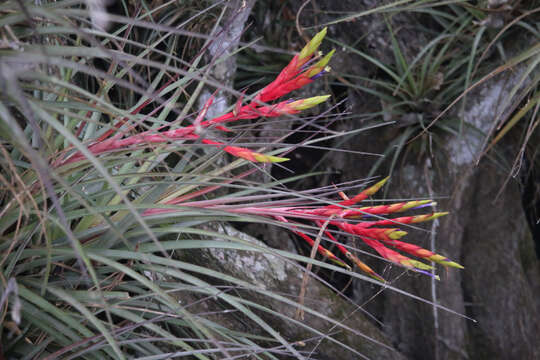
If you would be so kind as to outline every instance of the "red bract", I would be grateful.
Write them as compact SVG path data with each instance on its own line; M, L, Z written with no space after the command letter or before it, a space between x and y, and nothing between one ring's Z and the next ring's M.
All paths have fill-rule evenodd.
M315 64L307 69L307 70L301 73L302 69L298 68L293 71L288 70L286 76L277 79L271 84L258 94L256 100L263 102L268 102L280 98L290 92L300 88L312 82L320 76L330 71L330 69L326 66L335 51L333 50Z
M232 146L228 146L222 143L215 141L207 139L202 139L203 143L217 146L222 148L222 150L234 156L238 157L254 162L272 163L281 162L289 160L288 158L285 158L268 155L258 153L253 151L246 148Z
M306 65L314 58L314 55L326 34L328 28L324 28L322 31L315 35L313 39L304 47L300 53L293 58L289 64L285 67L274 81L267 86L257 95L256 100L262 102L267 102L275 100L290 92L310 83L324 71L329 71L325 68L334 52L333 50L314 65L306 69Z

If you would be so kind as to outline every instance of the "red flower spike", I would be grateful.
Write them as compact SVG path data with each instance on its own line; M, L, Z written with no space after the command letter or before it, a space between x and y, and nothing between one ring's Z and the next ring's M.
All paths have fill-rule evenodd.
M390 246L391 245L397 249L405 252L420 258L424 258L424 259L439 263L442 265L454 267L462 269L465 268L459 264L449 260L443 256L439 255L421 247L413 244L411 244L396 240L386 241Z
M388 205L384 205L369 207L365 207L353 209L344 209L334 205L330 205L334 208L326 207L307 211L312 215L326 216L335 215L338 217L351 219L358 218L362 218L371 215L384 215L396 212L402 212L408 209L418 207L422 205L428 204L430 205L435 203L430 200L424 200L420 201L413 201L404 203L400 203Z
M343 210L344 208L352 206L359 202L364 200L370 196L374 194L388 181L389 177L386 177L372 186L355 196L351 199L347 199L341 202L337 205L328 205L313 212L315 213L324 213L328 209L338 209Z
M421 258L439 263L443 265L459 268L463 268L461 265L448 259L443 256L439 255L415 245L396 240L408 234L398 229L372 228L367 227L362 223L354 225L341 222L335 222L332 224L347 232L360 236L364 242L375 249L382 256L390 260L406 266L412 265L415 269L426 270L432 269L432 267L419 261L407 258L407 261L399 257L392 251L384 247L378 240L393 246L400 250ZM410 223L424 221L445 215L447 213L436 213L432 214L420 215L395 219L393 221L402 220ZM383 220L376 222L370 222L369 226L375 224L379 225L389 223L396 225L392 220Z
M326 66L334 52L332 51L303 73L304 67L312 58L326 34L327 30L325 27L322 31L315 35L313 39L306 45L298 55L294 56L290 63L284 68L274 81L261 90L255 98L255 102L269 102L277 99L292 91L297 89L312 82L316 76L322 72Z
M330 223L348 232L355 235L369 237L373 239L381 240L385 241L396 240L406 235L407 233L396 228L392 229L384 228L366 228L357 224L351 224L335 221Z
M375 221L368 221L357 224L364 227L379 226L383 226L403 224L409 224L422 222L429 221L448 214L448 212L437 212L435 213L418 215L412 216L402 217L391 219L387 219Z
M233 111L211 120L202 121L212 103L214 96L210 97L192 125L177 129L161 132L147 131L121 139L124 134L119 134L112 138L108 139L114 130L112 128L87 148L95 155L112 151L126 149L133 145L164 143L177 140L195 140L199 138L198 134L205 128L212 126L226 132L231 130L220 124L243 119L254 119L260 117L273 117L285 114L295 114L302 110L312 107L326 100L329 96L320 96L294 101L289 100L280 102L274 105L261 106L260 102L267 102L277 99L291 91L299 88L313 81L313 79L327 71L326 66L334 52L332 51L310 67L307 65L312 59L326 34L326 28L314 36L314 38L291 61L281 72L274 81L263 89L249 105L241 106L243 96L239 99ZM243 148L225 146L222 150L251 161L262 162L277 162L283 161L287 159L260 154ZM68 156L63 153L51 164L55 167L83 160L85 157L81 152L77 151ZM150 102L148 100L131 113L136 114ZM126 118L114 126L118 128L128 119ZM209 144L222 146L222 144L205 141Z
M343 192L339 194L344 200L336 205L330 205L317 208L309 208L291 205L275 207L268 204L257 206L252 204L242 207L237 204L230 208L224 203L217 201L207 201L183 203L184 206L204 207L210 209L214 208L232 212L271 217L288 225L291 230L313 247L316 241L302 232L293 224L289 223L288 217L294 217L313 222L321 228L327 219L329 226L333 226L349 234L360 237L365 243L386 259L407 268L439 279L427 270L432 270L432 266L403 255L385 245L391 246L398 250L426 260L433 261L445 266L464 268L459 264L454 262L443 256L417 246L398 240L408 233L395 226L399 224L409 224L432 220L448 213L442 212L363 222L362 218L371 215L376 215L402 211L413 208L418 208L434 204L431 200L412 201L380 206L357 208L352 207L358 202L375 193L388 179L383 179L376 184L365 190L350 200ZM335 243L340 252L349 260L374 279L384 282L384 279L358 258L334 237L331 232L325 229L324 234ZM257 161L257 156L265 156L243 148L229 147L215 141L203 139L202 141L217 146L223 146L225 150L253 161ZM339 265L350 269L350 267L328 250L319 244L317 251L322 255ZM361 220L352 224L347 221L352 218ZM159 209L165 212L175 211L168 209ZM183 196L192 199L191 193ZM390 228L373 227L386 225ZM303 104L297 102L294 106ZM148 210L144 215L152 211Z
M366 207L362 207L344 214L345 216L352 217L360 216L364 215L384 215L396 212L402 212L412 208L431 203L434 203L430 200L421 200L419 201L413 201L398 203L387 205L383 205Z
M390 261L401 265L411 269L416 269L415 265L410 261L411 259L407 257L402 255L397 252L386 247L383 244L376 240L364 237L360 237L367 245L371 247L376 251L384 258L390 260Z
M425 273L433 277L433 275L424 271L431 270L432 267L419 261L409 258L398 253L397 252L386 247L380 242L377 240L382 240L386 242L397 241L391 238L397 235L401 237L407 233L400 231L397 229L363 229L360 227L350 224L342 222L335 222L332 224L349 233L360 236L360 237L365 243L376 251L384 258L413 270ZM392 235L394 232L396 235Z
M293 101L283 101L275 105L256 108L251 105L242 106L236 117L232 113L207 121L201 121L212 102L212 98L209 99L195 121L195 124L185 127L156 133L149 131L128 137L120 140L121 134L116 135L115 137L92 144L87 148L95 155L107 152L127 148L138 144L161 143L178 140L194 140L198 138L197 132L204 128L223 122L233 121L240 119L254 119L260 117L274 117L286 114L295 114L301 111L315 106L328 99L330 95L324 95ZM281 158L259 154L247 149L232 147L225 147L224 151L251 161L260 162L279 162L289 160L285 158ZM84 159L84 155L78 152L69 157L54 163L55 166L71 163ZM230 130L220 124L215 127L224 131ZM220 143L206 140L205 143L216 145L223 145Z
M286 100L273 105L256 107L252 104L245 105L237 109L232 113L229 113L211 120L202 122L201 125L207 127L220 123L229 122L244 119L255 119L261 117L274 117L289 114L295 114L303 110L305 110L315 106L327 100L331 95L323 95L294 101Z

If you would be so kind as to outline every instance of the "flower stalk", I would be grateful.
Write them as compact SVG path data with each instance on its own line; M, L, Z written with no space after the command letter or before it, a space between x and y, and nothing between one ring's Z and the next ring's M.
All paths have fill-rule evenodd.
M200 141L205 144L220 147L223 151L252 162L280 162L290 160L286 158L261 154L245 148L229 146L219 141L203 138L204 130L211 128L225 132L231 131L222 124L240 120L276 117L284 115L292 115L313 107L327 100L329 95L317 96L309 98L296 100L290 99L281 101L274 104L268 104L312 82L317 78L330 71L328 64L335 50L333 50L311 65L316 59L316 52L326 34L326 27L314 37L291 61L280 73L275 80L265 87L246 105L242 106L240 100L233 111L218 117L208 120L203 120L213 100L213 94L208 100L196 118L194 124L166 131L152 130L128 136L121 133L114 134L114 130L118 130L127 120L122 119L103 135L89 144L88 149L95 156L113 151L132 150L134 146L166 143L176 141ZM56 167L84 160L85 156L79 150L69 154L65 151L58 155L52 166ZM133 115L137 114L150 102L146 102L131 113Z
M313 207L308 207L299 205L279 206L270 204L230 205L226 203L217 201L202 201L184 202L181 206L194 207L225 211L231 213L261 216L276 220L307 242L310 246L314 246L315 242L310 236L300 229L304 222L311 222L319 228L323 228L325 222L335 230L331 231L324 227L325 240L335 245L339 251L345 258L371 277L384 283L383 277L378 274L349 250L335 235L336 231L357 237L381 256L391 262L416 272L439 278L429 272L434 266L406 256L397 251L408 254L420 259L445 266L463 269L461 265L443 256L421 247L401 240L407 233L398 227L402 225L414 224L433 220L448 214L447 212L437 212L424 214L371 220L375 217L386 216L408 210L421 209L428 205L436 204L431 200L410 201L378 206L361 207L357 204L377 192L386 182L389 178L385 178L352 198L348 198L336 204ZM348 264L319 243L317 250L319 254L341 266L350 269ZM176 211L173 209L149 209L142 215L149 215ZM173 199L167 203L179 204L180 202ZM235 201L242 201L241 197Z

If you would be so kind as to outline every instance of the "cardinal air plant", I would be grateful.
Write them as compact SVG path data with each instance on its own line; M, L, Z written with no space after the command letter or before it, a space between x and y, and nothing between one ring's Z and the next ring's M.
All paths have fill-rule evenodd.
M215 188L175 197L168 196L156 203L166 205L181 205L183 209L193 207L269 217L284 224L292 231L312 246L316 243L311 236L300 230L301 224L295 223L294 219L306 219L320 227L326 221L337 230L358 237L385 259L411 270L431 275L432 266L421 261L407 257L388 246L424 260L438 263L447 266L462 268L459 264L421 247L399 240L408 233L399 229L399 225L430 221L448 213L440 212L387 219L381 217L414 209L435 205L432 200L411 201L379 206L361 207L359 203L375 193L388 179L384 179L350 199L347 198L336 204L316 207L288 206L277 206L276 202L270 205L257 206L252 204L242 207L238 203L243 198L235 198L235 205L231 206L222 201L186 201L209 192ZM89 144L88 149L93 155L128 149L139 146L177 141L199 141L204 144L215 146L232 155L253 162L284 162L287 158L259 153L246 148L228 145L222 141L201 137L202 129L209 128L229 132L226 124L240 120L277 117L288 114L296 114L303 110L316 106L328 99L329 95L318 96L297 100L279 100L286 95L312 82L319 77L330 71L328 64L335 50L321 57L317 51L326 34L326 28L314 36L312 40L301 50L279 74L275 80L258 92L248 104L242 106L242 99L238 100L234 110L226 114L209 120L204 120L208 110L212 104L213 96L209 99L192 125L165 131L148 131L127 136L120 132L116 135L112 130ZM334 243L342 255L372 277L381 281L385 280L336 239L329 230L324 230L327 240ZM80 151L60 155L52 164L57 167L84 160L85 156ZM347 264L323 246L318 244L318 253L338 264L348 268ZM143 212L146 216L159 213L178 211L173 209L150 209ZM274 105L268 103L278 100Z
M277 147L272 152L245 148L227 139L238 123L296 115L327 100L329 95L298 99L289 94L327 74L334 50L322 56L318 51L327 29L320 31L290 62L269 85L251 96L240 96L230 112L214 118L208 117L213 97L192 117L182 110L174 122L172 104L191 104L181 96L191 80L205 81L195 60L188 71L168 65L168 61L181 62L172 46L163 64L159 47L177 29L156 24L144 17L119 28L114 34L85 29L84 10L70 8L72 2L55 2L44 8L31 2L7 2L1 18L14 29L5 33L20 38L21 46L3 49L0 55L0 97L2 189L0 219L2 281L6 292L2 295L3 320L9 307L13 321L2 323L15 336L2 338L0 357L27 358L41 357L126 358L125 354L136 356L163 355L161 346L178 348L200 359L207 359L205 351L225 352L239 343L249 356L258 352L272 358L273 349L263 347L277 340L276 355L282 350L302 358L293 346L239 297L203 280L211 277L220 279L224 274L174 258L170 252L200 248L201 238L213 232L202 228L205 224L226 221L253 221L281 226L308 243L333 264L319 264L348 273L353 264L380 283L385 280L357 257L357 251L342 240L348 237L357 237L384 259L406 269L431 275L431 262L460 269L460 264L404 240L404 226L435 219L447 213L403 214L432 206L431 199L373 206L361 204L385 184L385 178L350 198L340 191L341 199L316 191L294 192L266 184L254 187L247 177L259 168L258 163L277 163L289 160L283 156L292 146ZM263 330L266 337L225 329L200 314L194 315L172 295L172 291L194 293L227 303ZM142 24L155 41L151 46L137 42L132 30ZM111 101L113 89L125 93L137 93L136 103ZM108 72L90 67L94 56L110 62ZM128 44L141 45L141 55L136 56L117 50ZM232 276L227 276L229 284L266 293ZM124 78L136 79L141 73L151 76L144 89ZM91 79L98 88L95 92L84 88L80 79ZM346 328L339 321L303 307L336 326ZM56 6L64 6L70 10L56 17ZM214 160L221 155L234 160L225 164ZM38 44L31 43L40 34L46 34ZM70 34L52 37L53 30ZM274 293L284 303L290 300ZM114 39L114 52L108 49ZM247 164L251 169L238 171Z

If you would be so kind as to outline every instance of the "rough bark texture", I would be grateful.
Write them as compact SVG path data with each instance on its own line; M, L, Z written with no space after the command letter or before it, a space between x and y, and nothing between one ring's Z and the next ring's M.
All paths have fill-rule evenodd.
M225 88L232 88L234 77L237 67L236 58L233 54L236 50L241 39L242 34L245 29L247 19L256 0L231 0L226 3L226 9L221 25L216 28L213 35L217 38L211 42L208 51L209 56L208 60L214 64L210 75ZM230 101L226 91L222 89L217 92L212 106L208 111L206 117L209 119L216 117L225 113ZM199 100L199 108L202 108L208 99L213 94L209 91L205 90Z
M478 324L469 324L467 344L470 350L470 358L535 359L540 357L537 335L540 330L537 306L539 295L535 286L538 282L538 263L532 251L532 241L520 203L514 200L520 196L517 187L513 183L504 191L496 202L492 202L501 188L493 179L500 177L496 168L489 164L483 164L478 170L475 179L475 192L471 201L477 204L492 205L472 208L471 217L464 234L463 249L463 259L466 267L472 270L464 273L464 294L469 302L468 313L477 320ZM507 215L501 216L504 211Z
M519 70L490 80L468 95L468 102L461 116L465 126L460 137L445 136L439 145L435 156L403 161L393 175L389 197L448 196L440 202L439 210L449 210L451 214L431 227L432 232L411 231L408 239L427 248L434 244L437 251L464 265L463 271L438 269L442 281L433 283L428 277L409 274L376 260L367 258L368 263L394 281L393 285L438 304L439 308L402 295L388 292L376 295L376 289L360 281L354 282L354 296L358 304L367 303L365 308L383 323L382 329L356 311L354 307L312 279L309 284L307 305L315 307L326 315L340 320L366 335L394 347L393 351L363 339L350 332L341 332L336 338L372 359L433 359L442 360L465 359L529 359L540 358L537 335L540 330L540 264L534 252L534 243L527 225L516 183L511 181L501 192L502 182L508 173L486 157L476 166L477 156L484 138L477 130L487 134L493 124L494 113L508 110L498 108L520 76ZM301 269L278 259L270 259L257 253L235 254L225 251L207 251L203 258L206 263L271 289L295 296L300 291ZM342 23L329 29L331 35L346 43L354 42L360 34L368 34L361 42L384 63L392 62L391 43L387 27L381 16L361 18L354 22ZM358 151L382 153L391 139L407 125L408 117L403 115L394 126L362 133L340 147ZM361 158L336 152L327 159L327 168L343 170L341 178L329 179L334 182L365 178L376 159L372 157ZM393 28L400 28L398 41L408 45L403 48L413 57L425 43L411 28L416 18L400 15L391 19ZM333 59L332 66L360 76L373 76L374 68L352 53L342 52ZM373 98L356 93L349 88L347 93L352 113L378 112L382 106ZM343 1L338 3L317 0L318 7L339 11L364 10L379 5L374 1ZM325 341L317 349L319 359L355 359L359 357L342 347ZM292 249L288 237L279 230L269 231L260 228L247 231L261 234L261 239L275 247ZM293 342L310 336L299 327L287 322L274 322L274 326ZM260 303L291 317L296 309L272 301L262 295L252 295ZM330 324L309 316L304 323L320 330L330 332ZM370 124L361 120L337 125L337 130L353 130ZM501 146L502 158L511 161L507 145ZM473 322L448 311L444 307L477 320ZM221 73L230 75L232 67ZM300 7L302 1L296 1L296 9Z
M322 333L342 343L338 344L327 339L313 341L309 339L320 335L288 320L263 312L258 313L290 343L306 342L298 350L312 353L313 358L325 360L342 359L357 359L361 358L397 360L406 359L391 347L388 340L382 332L365 317L361 308L339 296L319 281L311 279L306 288L305 305L322 315L335 320L349 328L348 330L307 312L301 323ZM248 282L267 292L273 292L297 301L302 284L303 270L301 266L275 255L252 251L242 251L219 249L208 249L186 252L183 256L204 266L231 275ZM297 308L269 297L263 293L238 289L242 296L289 318L294 319ZM240 318L234 313L229 316L223 314L213 320L239 331L264 334L255 326L245 319ZM265 246L262 242L229 226L223 226L217 230L227 235L236 237L259 246ZM208 300L198 303L199 310L189 306L192 312L204 312L222 310L216 303ZM181 303L193 303L194 299L183 298Z
M440 201L439 209L450 210L451 215L440 220L434 239L437 251L464 264L466 270L460 271L439 269L441 281L434 284L427 278L405 274L395 281L396 286L443 306L476 319L476 323L448 312L393 293L385 293L384 298L376 297L368 307L375 316L383 320L384 330L398 350L411 359L494 359L539 358L537 334L540 320L538 294L539 266L516 184L512 181L501 191L508 170L501 169L488 156L475 165L483 140L493 125L493 116L508 110L501 107L521 73L518 68L511 72L490 80L468 95L468 101L463 113L459 114L464 122L464 132L458 137L446 136L438 145L436 154L432 158L407 159L394 171L389 198L403 198L436 195L449 197ZM354 34L367 34L364 41L365 47L373 50L382 61L391 62L389 34L381 17L364 17L355 22L337 25L330 31L345 42ZM346 146L353 150L383 153L387 144L400 130L399 125L407 121L406 116L396 120L398 127L378 129L358 136ZM331 155L328 166L343 168L343 181L365 177L374 162L373 158L360 159L341 154ZM393 28L399 26L398 39L411 54L416 54L424 43L408 31L416 18L400 14L392 23ZM349 90L348 94L354 113L366 113L380 110L380 106L367 95L361 96ZM351 73L357 71L357 75L372 76L371 69L357 65L346 67L359 59L352 54L341 53L337 61ZM322 8L337 10L360 10L357 2L341 2L337 5L322 1L317 4ZM515 154L516 144L502 144L498 150L499 159L510 162ZM429 248L430 234L410 230L409 240ZM361 303L372 296L372 291L360 282L355 282L355 296ZM346 124L352 129L364 124ZM377 4L368 4L365 8L373 7Z

